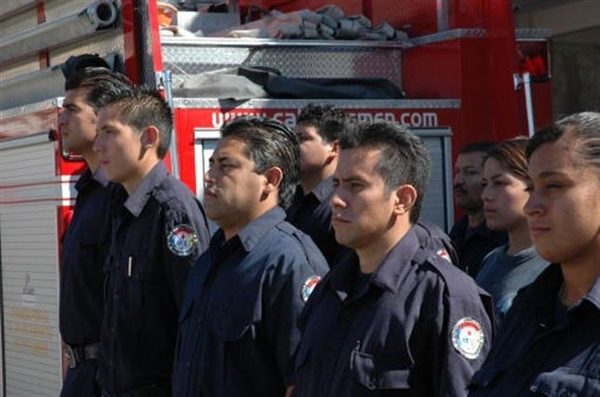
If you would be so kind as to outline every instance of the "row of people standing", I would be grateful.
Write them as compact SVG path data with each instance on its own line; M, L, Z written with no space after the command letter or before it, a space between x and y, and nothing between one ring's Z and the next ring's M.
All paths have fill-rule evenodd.
M311 239L287 222L282 207L310 195L294 196L295 187L303 173L300 161L302 148L293 132L275 121L244 117L226 124L206 176L205 214L222 228L209 241L203 208L180 183L168 176L160 160L167 150L170 115L159 95L122 82L117 93L90 83L76 95L68 87L61 127L66 147L83 119L98 124L98 136L87 146L69 148L83 153L94 177L103 173L118 185L109 185L111 228L95 239L97 247L106 251L104 301L101 311L102 335L65 339L74 362L65 381L64 395L94 395L66 386L92 379L97 371L99 384L105 396L209 395L370 395L385 390L414 395L465 395L472 374L482 364L494 333L489 298L473 281L441 258L451 256L444 239L426 225L416 228L430 161L421 141L402 127L383 123L357 129L331 142L339 152L331 196L333 227L338 242L353 249L335 258L336 265L327 275L327 262ZM63 309L63 302L91 294L73 280L68 283L64 262L61 290L61 328L74 330L75 317ZM65 245L85 247L70 230L65 238ZM80 195L78 207L86 207L86 195ZM87 232L99 231L95 223ZM87 120L78 112L87 110ZM98 357L99 369L93 368Z

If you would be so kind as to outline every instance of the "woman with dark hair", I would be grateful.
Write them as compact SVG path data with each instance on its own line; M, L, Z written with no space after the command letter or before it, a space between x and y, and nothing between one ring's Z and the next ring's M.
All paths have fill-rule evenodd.
M574 396L585 397L600 396L600 113L587 112L573 115L560 120L536 134L527 145L528 171L533 183L533 189L525 208L533 241L540 256L552 263L534 282L520 291L511 308L483 366L472 379L470 396Z
M496 325L500 325L519 290L534 281L549 263L538 256L534 247L530 234L524 207L530 195L531 181L527 173L526 147L528 142L528 138L516 138L499 144L489 152L484 163L482 200L484 214L488 228L495 231L506 231L508 235L508 242L491 251L483 260L476 280L477 284L487 291L493 297Z

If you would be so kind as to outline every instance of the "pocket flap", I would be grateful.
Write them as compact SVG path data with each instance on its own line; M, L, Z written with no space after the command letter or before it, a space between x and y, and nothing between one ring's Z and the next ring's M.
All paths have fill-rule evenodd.
M409 377L411 371L407 369L396 370L382 371L377 377L377 384L379 389L408 389L409 387L408 381Z
M578 373L573 373L571 369L562 367L550 372L542 373L538 375L530 387L530 391L548 396L572 396L589 395L584 393L584 389L589 381L586 377Z
M213 320L215 333L218 339L222 341L233 341L241 339L251 326L251 322L237 315L219 310L212 309L212 312L211 316Z

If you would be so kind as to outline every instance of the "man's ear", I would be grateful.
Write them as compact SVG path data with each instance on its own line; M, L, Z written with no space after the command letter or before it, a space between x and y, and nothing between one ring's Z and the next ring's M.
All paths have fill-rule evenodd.
M333 160L338 158L339 154L339 140L335 140L333 141L328 143L329 147L329 154L327 160L327 164L331 163Z
M262 174L266 177L266 181L264 189L264 193L270 193L276 191L280 187L283 177L283 172L281 168L277 167L271 167Z
M400 186L393 192L395 201L394 204L394 212L398 215L403 215L409 212L413 207L416 201L418 194L415 188L411 185L406 184Z
M160 133L158 129L154 126L149 126L143 131L141 140L143 149L147 150L153 148L157 148L159 143L160 137Z

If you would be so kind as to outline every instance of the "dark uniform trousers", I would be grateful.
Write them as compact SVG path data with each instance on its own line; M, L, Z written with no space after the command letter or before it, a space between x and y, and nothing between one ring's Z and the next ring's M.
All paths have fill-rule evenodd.
M101 334L100 365L97 378L106 396L170 396L170 383L177 330L177 317L189 268L208 245L208 230L202 207L186 186L168 174L163 163L158 163L140 183L131 195L118 198L114 204L116 209L113 225L111 245L105 267L105 308Z
M61 391L61 397L100 396L100 389L96 381L98 351L103 303L103 265L107 254L110 235L110 204L111 196L122 188L108 182L102 170L98 169L93 175L88 168L81 176L74 186L78 193L72 219L62 239L61 261L60 304L59 327L70 364Z
M472 380L470 397L540 396L559 397L569 396L586 397L600 397L600 278L580 302L569 308L564 307L558 297L563 280L562 273L559 265L551 264L538 278L534 283L522 289L516 298L501 328L497 339L484 365L475 375Z
M493 333L491 298L466 275L431 251L423 249L413 228L392 249L375 272L365 281L355 282L365 277L360 275L358 261L355 257L337 265L316 288L303 313L300 322L303 334L297 357L297 373L296 396L301 397L423 396L466 396L469 379L481 365L489 349Z

